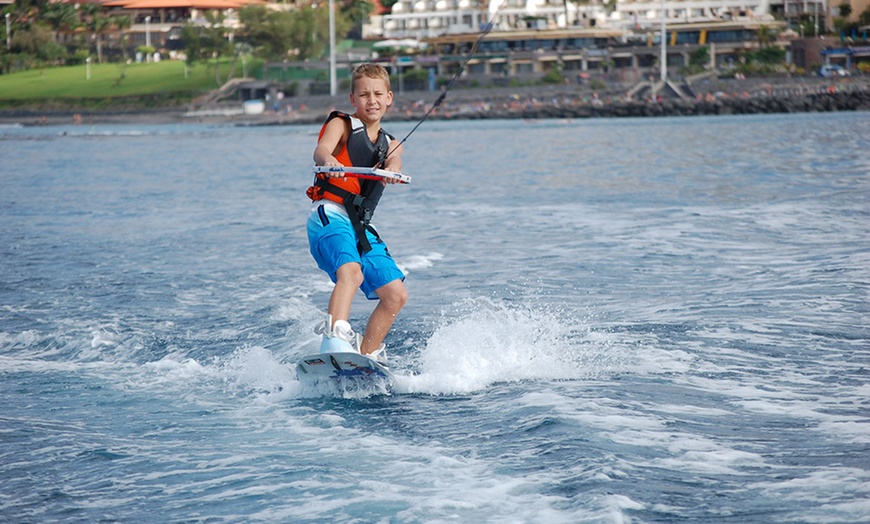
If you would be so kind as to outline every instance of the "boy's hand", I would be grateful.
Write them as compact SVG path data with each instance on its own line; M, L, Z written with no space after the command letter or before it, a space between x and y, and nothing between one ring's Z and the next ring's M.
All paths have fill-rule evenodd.
M333 158L333 159L325 161L322 165L328 167L345 167L337 160ZM328 178L345 178L345 173L341 172L329 172L324 174Z

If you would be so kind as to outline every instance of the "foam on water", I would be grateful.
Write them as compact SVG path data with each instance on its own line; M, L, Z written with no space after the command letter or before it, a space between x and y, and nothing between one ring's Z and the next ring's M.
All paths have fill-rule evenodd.
M404 258L396 262L400 268L406 275L411 271L421 269L425 269L433 267L434 263L444 258L442 253L433 252L425 255L415 255Z
M441 326L425 339L408 348L400 347L390 360L397 379L391 394L414 394L453 395L482 390L494 384L542 380L583 380L603 377L619 373L627 368L627 359L615 342L619 340L602 331L592 331L584 320L519 304L499 304L490 299L476 299L452 305ZM290 299L282 302L273 315L277 321L295 321L293 330L287 332L289 343L276 353L259 346L237 348L232 354L202 362L170 354L158 361L145 363L144 367L149 373L166 373L160 380L150 375L144 382L151 383L178 380L180 388L199 377L217 378L241 391L256 391L277 394L284 398L322 394L355 395L351 392L326 388L304 391L296 381L291 369L302 355L316 351L319 339L312 328L323 319L324 313L302 300ZM94 334L101 350L110 352L113 342L105 331ZM364 396L387 393L383 388L355 393Z
M184 505L237 500L243 511L245 501L265 496L286 500L250 514L231 512L223 516L228 520L241 517L270 521L316 519L328 513L333 520L345 520L388 511L401 521L447 521L455 519L458 511L465 518L485 521L497 514L503 522L574 522L617 514L626 501L607 500L605 510L596 506L571 510L557 509L563 497L542 497L539 490L550 482L550 476L538 474L519 476L502 473L489 461L460 453L449 443L436 441L415 442L402 436L381 433L369 424L359 424L357 412L287 402L310 395L297 387L289 367L276 361L270 351L257 347L239 349L230 356L207 363L167 358L111 374L114 379L127 378L115 386L135 395L149 394L193 414L206 410L235 419L238 430L228 426L222 439L239 439L238 428L255 437L256 447L281 449L291 442L294 470L284 482L245 488L251 479L269 472L256 464L247 463L243 444L231 457L200 452L196 463L186 464L183 457L175 461L173 474L159 473L135 474L126 481L132 485L152 484L161 487L168 499L192 489L194 494ZM196 480L190 485L173 487L173 477L211 469L236 470L236 474ZM346 476L347 462L353 462L365 472L364 479ZM345 396L363 402L375 402L359 413L387 408L378 401ZM241 405L219 396L222 391L242 400ZM458 394L443 384L437 389ZM159 447L143 455L160 453Z
M404 393L456 394L476 391L500 382L517 382L527 380L568 380L589 378L620 370L620 361L600 337L589 336L589 330L582 320L562 318L555 313L518 306L512 307L481 298L450 307L452 318L445 320L442 326L436 329L414 360L414 375L400 377L396 389Z

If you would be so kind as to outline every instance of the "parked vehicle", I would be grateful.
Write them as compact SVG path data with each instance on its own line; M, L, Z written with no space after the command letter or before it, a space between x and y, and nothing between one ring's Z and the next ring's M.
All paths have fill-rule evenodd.
M824 65L819 68L818 75L825 78L835 77L842 76L848 76L849 72L841 66L837 65Z

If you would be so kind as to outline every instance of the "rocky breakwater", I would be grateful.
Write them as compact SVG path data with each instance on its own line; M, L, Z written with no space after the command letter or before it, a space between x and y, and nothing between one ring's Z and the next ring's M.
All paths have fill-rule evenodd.
M522 118L526 119L716 115L848 111L870 111L870 78L851 78L831 80L802 78L777 81L753 80L729 80L708 82L692 89L693 96L665 98L630 99L618 91L591 92L569 87L528 89L523 92L506 93L502 90L489 93L482 89L474 93L458 91L449 95L446 101L429 116L433 119L503 119ZM425 99L399 105L389 118L395 120L412 120L418 118L427 106Z
M793 95L781 97L732 98L700 99L667 99L655 102L639 101L619 101L598 106L577 106L561 111L551 108L541 111L525 111L523 117L528 118L565 117L577 118L600 117L637 117L751 114L847 111L870 110L870 90L858 91Z

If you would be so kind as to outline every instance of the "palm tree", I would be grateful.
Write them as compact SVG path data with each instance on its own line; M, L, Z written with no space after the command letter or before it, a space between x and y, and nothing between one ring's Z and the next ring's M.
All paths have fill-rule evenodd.
M111 23L111 27L115 29L118 33L118 43L121 53L122 61L126 61L126 35L125 30L131 28L132 20L130 16L122 15L118 15L110 17Z
M77 10L73 4L63 3L49 3L41 9L40 18L48 22L54 31L62 30L70 30L78 26L79 18Z
M777 36L777 32L769 27L765 25L760 25L757 31L757 37L759 45L759 49L764 49L772 44L775 40Z
M113 27L114 22L112 17L106 16L100 13L95 16L93 20L93 28L96 39L98 62L102 63L103 61L102 47L103 35L109 32Z

